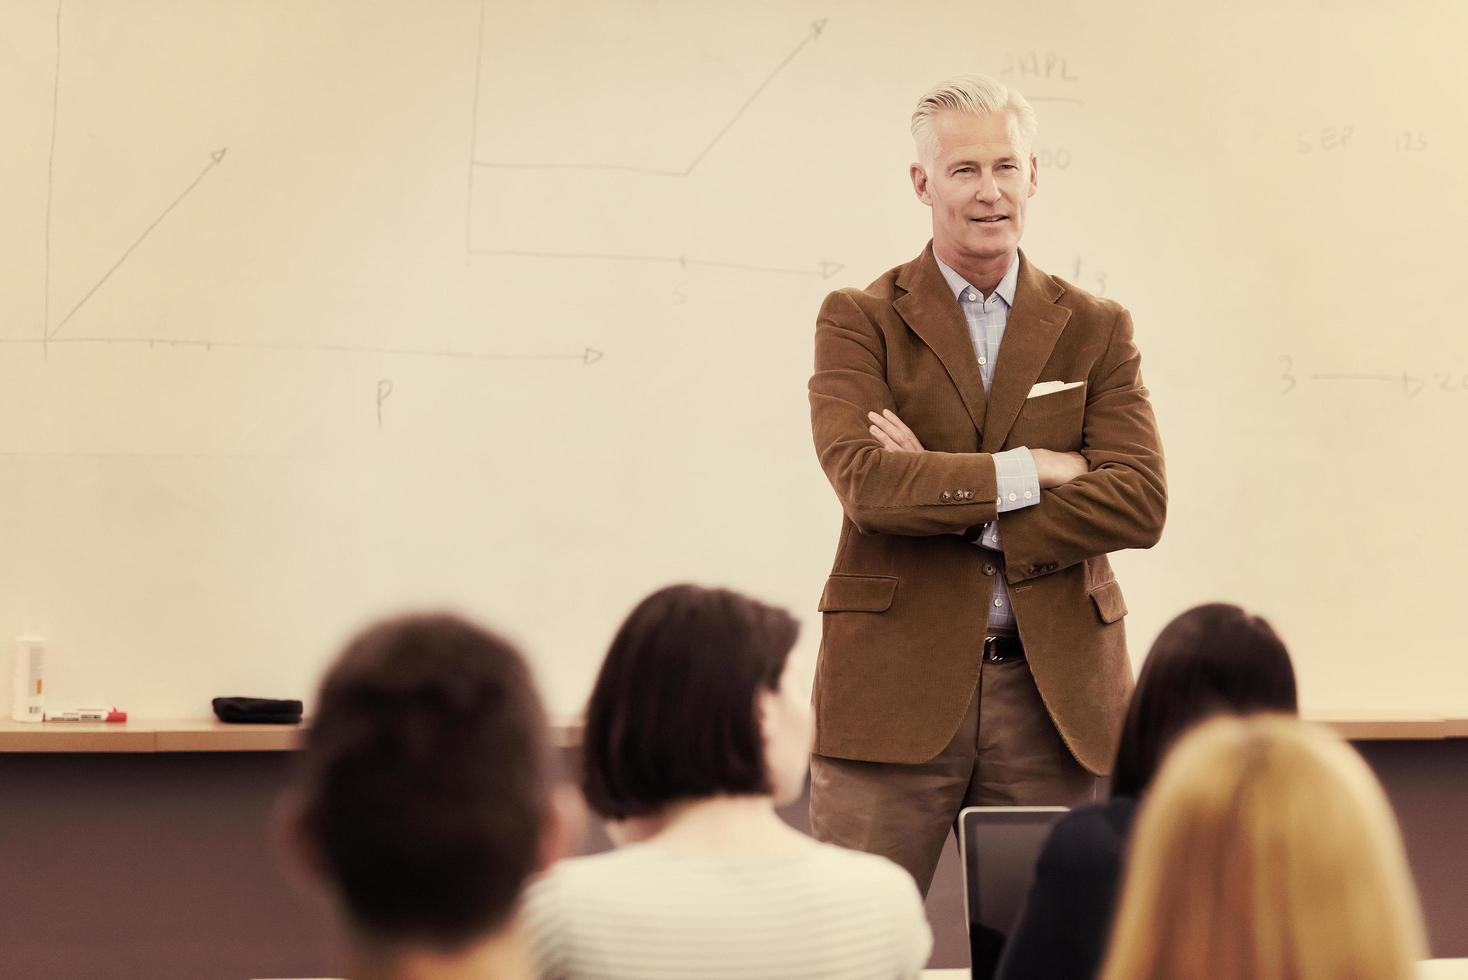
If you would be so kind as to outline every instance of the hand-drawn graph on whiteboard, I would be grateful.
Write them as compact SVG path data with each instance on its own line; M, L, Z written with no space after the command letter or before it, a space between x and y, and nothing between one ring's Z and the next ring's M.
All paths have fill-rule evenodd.
M49 136L46 156L41 325L34 335L0 338L0 344L38 347L48 360L53 348L109 347L217 351L259 351L286 354L353 355L482 361L562 361L590 365L602 360L603 351L589 346L571 350L520 353L392 343L331 343L300 339L204 338L146 330L130 335L96 328L99 320L115 319L115 315L95 310L114 282L127 277L135 256L146 253L151 241L171 225L189 222L189 204L200 196L211 193L209 177L228 160L229 146L201 150L199 168L173 193L161 196L157 187L132 187L139 199L154 198L166 202L130 236L106 265L89 273L70 268L74 275L88 274L85 287L75 291L59 289L54 273L69 261L54 248L53 206L67 190L57 183L58 136L69 122L64 94L68 53L66 42L68 29L76 29L73 21L87 14L65 0L58 0L55 7Z
M618 75L599 87L580 62L586 48L603 48L597 37L565 30L564 18L518 15L532 42L516 41L518 50L531 50L583 99L568 106L554 98L541 101L536 82L496 83L484 70L504 63L509 52L487 52L486 37L500 40L507 34L496 21L507 13L480 7L464 246L471 257L509 257L571 262L661 264L683 270L700 268L779 276L831 278L845 267L825 257L801 257L802 245L770 242L771 251L791 257L785 262L688 245L690 217L704 191L697 184L761 107L777 104L782 76L823 37L827 18L792 26L776 46L770 34L759 37L758 53L743 50L733 56L709 53L718 40L702 30L679 35L676 13L599 23L599 29L625 30L632 52L619 45ZM482 113L528 96L541 105L547 127L585 125L587 113L603 107L608 117L595 124L599 136L576 147L576 140L523 140L524 127L484 126ZM551 145L544 156L518 156L527 141ZM664 115L650 121L645 94L662 104ZM729 21L744 20L748 12L730 7ZM709 61L725 70L703 71ZM521 70L542 67L516 63Z

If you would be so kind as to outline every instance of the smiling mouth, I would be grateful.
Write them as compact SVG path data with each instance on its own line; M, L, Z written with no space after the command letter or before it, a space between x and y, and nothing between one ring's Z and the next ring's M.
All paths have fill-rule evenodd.
M995 224L1007 220L1007 216L992 216L969 219L972 221L980 223Z

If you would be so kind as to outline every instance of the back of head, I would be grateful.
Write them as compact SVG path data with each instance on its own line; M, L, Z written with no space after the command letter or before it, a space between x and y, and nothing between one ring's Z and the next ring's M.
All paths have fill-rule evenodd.
M1114 796L1142 796L1170 746L1189 728L1214 714L1247 714L1257 712L1296 713L1297 705L1296 683L1291 661L1284 645L1267 621L1233 605L1217 603L1196 606L1173 619L1158 636L1145 659L1123 726L1111 785Z
M525 880L535 870L549 803L546 721L525 662L507 642L455 616L413 616L375 625L354 639L325 677L299 770L300 824L309 851L354 929L364 939L452 952L496 932L510 920Z
M675 802L719 795L754 795L774 792L755 702L760 691L776 691L798 633L798 622L786 612L728 590L676 584L649 595L630 613L614 639L597 678L587 707L582 788L590 808L610 819L650 816Z
M1410 980L1424 948L1420 914L1395 821L1378 784L1356 752L1332 734L1289 718L1263 716L1248 720L1221 718L1208 722L1183 739L1168 758L1141 811L1103 980Z

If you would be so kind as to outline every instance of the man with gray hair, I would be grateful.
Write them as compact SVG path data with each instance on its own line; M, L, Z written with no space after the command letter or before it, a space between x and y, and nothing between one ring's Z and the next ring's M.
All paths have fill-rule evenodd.
M1067 804L1093 796L1097 777L1109 771L1131 682L1124 632L1125 602L1106 555L1115 550L1150 547L1160 539L1167 507L1163 455L1127 310L1038 269L1019 249L1029 199L1036 193L1035 113L1019 93L992 78L974 75L953 78L923 95L911 120L919 160L909 167L915 194L932 211L932 240L918 257L885 273L866 288L831 292L818 315L810 396L815 450L845 512L833 568L822 595L823 639L814 692L816 734L812 764L811 819L816 837L889 857L909 870L925 894L949 830L963 806Z

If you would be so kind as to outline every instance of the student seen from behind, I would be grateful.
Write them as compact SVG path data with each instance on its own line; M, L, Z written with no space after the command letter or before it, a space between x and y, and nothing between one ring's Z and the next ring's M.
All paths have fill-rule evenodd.
M1283 717L1213 720L1184 738L1164 764L1139 816L1103 980L1414 980L1425 946L1418 902L1393 814L1374 776L1353 749L1327 730Z
M432 614L379 623L356 636L324 678L294 786L278 808L278 823L294 866L331 900L345 940L344 975L359 980L453 980L472 977L520 978L534 976L517 914L524 883L563 849L562 819L550 788L546 718L523 659L507 642L460 618Z
M589 806L615 825L614 836L627 844L612 852L560 862L530 889L525 919L545 977L566 980L677 977L884 979L916 977L928 958L932 938L915 884L907 872L884 858L816 842L783 822L775 807L798 800L804 786L811 734L807 692L793 680L789 662L799 625L788 613L730 591L685 585L659 590L638 605L620 628L603 663L587 708L583 786Z
M1296 680L1286 647L1266 621L1231 604L1200 605L1179 615L1158 635L1145 660L1123 724L1108 802L1074 810L1058 822L1041 850L1031 891L1014 935L1007 946L997 975L1003 980L1085 980L1096 975L1103 957L1119 887L1124 856L1137 808L1169 748L1189 728L1212 715L1297 711Z

